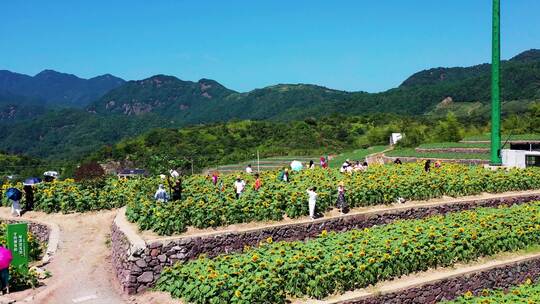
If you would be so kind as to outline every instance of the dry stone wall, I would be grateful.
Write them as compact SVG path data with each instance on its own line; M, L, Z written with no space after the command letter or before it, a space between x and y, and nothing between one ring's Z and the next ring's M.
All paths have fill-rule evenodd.
M489 164L489 160L473 159L442 159L443 163L445 162L450 163L454 163L468 165L480 165ZM394 161L394 160L398 158L403 162L413 162L424 161L428 159L435 160L438 158L428 158L406 157L396 157L384 156L383 158L385 163L389 163Z
M124 209L121 209L112 227L112 259L118 277L125 292L131 294L140 292L154 285L164 267L172 265L177 262L187 261L196 258L202 254L212 257L216 255L242 251L245 246L255 246L270 236L275 241L284 241L305 240L319 235L322 230L342 232L354 229L361 229L390 223L397 220L413 219L482 207L495 207L501 205L511 205L540 200L540 194L526 194L528 195L508 196L497 198L469 200L422 207L412 207L377 212L353 214L335 218L321 219L315 221L291 224L278 225L246 231L225 233L201 236L168 238L151 241L132 241L134 233L132 226L126 223Z
M468 274L445 279L413 288L402 290L398 292L394 292L352 301L342 302L349 304L429 304L436 303L443 300L452 300L469 291L478 296L484 289L495 289L493 288L505 289L522 283L528 279L536 281L540 278L540 257L532 259L523 261Z
M0 220L9 224L16 223L27 223L28 225L28 229L39 241L43 243L47 243L49 239L50 232L50 228L47 225L30 221L19 220L5 219Z
M488 148L415 148L415 151L419 153L487 153L491 150Z

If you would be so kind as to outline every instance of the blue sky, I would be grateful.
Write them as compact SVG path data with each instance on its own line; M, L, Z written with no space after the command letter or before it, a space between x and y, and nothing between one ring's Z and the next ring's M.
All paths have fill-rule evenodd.
M170 74L185 80L214 79L232 89L244 91L279 83L311 83L349 91L363 90L372 92L385 90L397 86L410 74L423 69L440 66L465 66L490 61L491 0L388 0L382 1L346 0L286 0L124 1L2 1L0 7L0 68L30 74L49 68L87 78L106 73L110 73L126 79L141 79L156 74ZM502 58L507 59L526 49L540 48L540 0L502 0Z

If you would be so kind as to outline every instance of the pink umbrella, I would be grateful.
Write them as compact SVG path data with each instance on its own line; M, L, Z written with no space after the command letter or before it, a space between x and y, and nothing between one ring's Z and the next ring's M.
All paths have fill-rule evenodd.
M0 247L0 270L8 268L13 258L12 253L10 250L4 247Z

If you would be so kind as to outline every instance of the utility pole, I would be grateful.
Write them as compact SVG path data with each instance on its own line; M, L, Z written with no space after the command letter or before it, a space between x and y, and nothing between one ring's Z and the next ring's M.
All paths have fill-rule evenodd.
M490 157L491 165L498 166L502 164L500 149L501 149L501 131L500 127L501 113L500 88L500 0L493 0L492 40L492 72L491 95L491 100L492 104L491 109L491 150Z

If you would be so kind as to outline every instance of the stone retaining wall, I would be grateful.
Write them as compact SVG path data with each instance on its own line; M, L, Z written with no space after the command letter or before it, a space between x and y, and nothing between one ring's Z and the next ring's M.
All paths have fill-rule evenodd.
M415 151L421 153L487 153L491 150L488 148L415 148Z
M357 300L343 302L341 303L354 304L429 304L436 303L443 300L452 300L469 291L478 296L484 289L491 289L496 288L507 289L510 287L521 284L529 278L536 282L540 277L540 257L531 259L472 273L448 278L416 287L379 295Z
M124 209L120 210L112 227L112 258L116 272L125 292L133 294L152 286L159 277L162 269L179 261L186 261L197 257L203 253L211 257L224 253L239 252L243 250L244 246L256 246L260 242L270 237L275 241L282 241L305 240L319 235L322 230L343 232L353 229L361 229L390 223L396 220L405 219L418 219L433 215L450 213L480 207L495 207L503 204L508 205L540 200L540 194L528 194L487 199L479 199L447 203L421 207L412 205L403 209L368 212L306 222L271 226L242 232L232 232L203 236L169 238L145 242L140 238L126 222Z
M7 219L1 219L0 221L1 221L5 222L9 224L16 223L27 223L28 225L28 229L39 241L43 243L47 243L49 239L50 232L50 228L47 225L31 221L27 221L22 219L21 220Z
M396 158L398 158L403 162L413 162L424 161L428 159L435 160L440 160L444 163L454 163L468 165L480 165L489 164L489 160L473 159L447 159L429 158L407 157L396 157L384 156L383 159L385 163L389 163L393 162Z

